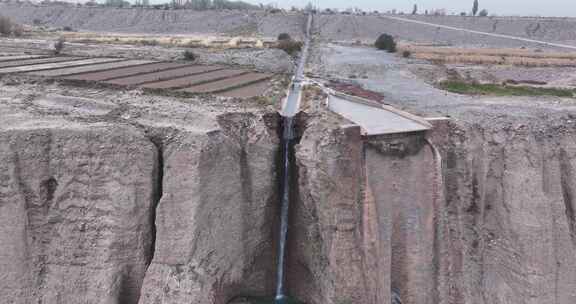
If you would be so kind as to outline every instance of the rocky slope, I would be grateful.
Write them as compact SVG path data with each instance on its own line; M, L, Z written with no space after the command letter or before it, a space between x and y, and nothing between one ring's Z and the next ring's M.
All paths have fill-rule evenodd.
M303 25L306 21L305 16L298 14L271 14L261 11L228 10L216 11L174 10L103 8L78 8L58 6L44 6L1 3L0 11L4 16L9 16L18 22L28 24L39 24L54 27L63 27L67 26L77 30L97 31L102 32L141 33L198 34L204 35L217 34L231 36L259 36L276 38L279 34L285 32L289 33L294 37L301 37Z
M360 41L372 44L380 34L387 33L396 37L400 40L429 44L444 44L458 46L491 47L545 47L541 45L525 42L458 31L391 19L381 16L327 15L322 15L317 17L317 23L321 26L319 30L322 38L339 41ZM413 19L434 24L445 25L463 29L491 33L509 35L523 38L576 45L576 37L573 32L576 27L576 18L535 18L501 17L477 18L454 16L410 16L404 15L399 17Z

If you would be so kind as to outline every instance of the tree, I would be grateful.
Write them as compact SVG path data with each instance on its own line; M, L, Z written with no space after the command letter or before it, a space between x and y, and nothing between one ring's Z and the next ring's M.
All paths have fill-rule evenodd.
M479 12L479 16L483 17L487 17L488 15L488 11L485 9L483 9Z
M391 35L385 34L381 34L378 38L375 43L375 47L380 50L385 50L391 53L397 52L396 51L396 43L394 39Z
M472 15L475 16L477 15L479 6L478 0L474 0L472 11Z
M418 11L418 7L417 4L414 4L413 11L412 10L412 15L416 15Z

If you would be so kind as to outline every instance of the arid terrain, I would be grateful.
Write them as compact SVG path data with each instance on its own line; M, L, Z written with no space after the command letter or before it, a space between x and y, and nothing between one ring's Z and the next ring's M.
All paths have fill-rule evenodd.
M302 84L289 158L290 203L285 282L288 295L306 304L399 304L468 304L571 304L576 302L576 199L576 18L548 18L313 14L309 36L304 12L216 11L50 7L2 3L0 11L24 28L23 35L0 37L0 239L0 302L13 304L194 304L263 303L276 294L283 178L282 145L285 139L286 119L278 114ZM284 32L296 41L310 41L309 57L282 47L276 36ZM373 43L382 32L392 35L398 43L395 54L376 49ZM304 80L299 83L297 61L304 56ZM349 102L348 108L335 106L334 100Z

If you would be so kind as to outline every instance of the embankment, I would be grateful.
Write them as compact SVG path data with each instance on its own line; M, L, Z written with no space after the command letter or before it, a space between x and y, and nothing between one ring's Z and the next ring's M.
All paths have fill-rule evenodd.
M0 8L2 15L8 16L21 23L28 24L44 25L57 28L68 27L78 30L104 32L166 34L191 34L237 36L259 36L275 38L281 33L289 33L293 37L301 37L303 26L307 20L304 14L271 14L261 11L227 10L215 11L142 9L102 8L51 6L44 6L25 4L15 4L1 3Z

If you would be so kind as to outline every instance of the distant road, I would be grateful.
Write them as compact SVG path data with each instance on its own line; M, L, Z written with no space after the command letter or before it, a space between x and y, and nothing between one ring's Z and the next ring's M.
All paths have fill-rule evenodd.
M437 24L405 18L389 16L381 16L379 17L393 20L418 24L437 28L441 28L445 29L465 32L487 36L514 40L532 43L561 48L576 50L576 46L549 42L536 40L525 38L508 35L491 33L478 31L455 27Z
M311 34L311 30L313 19L313 14L309 14L307 24L305 36L306 37L304 45L301 52L300 57L297 68L286 98L282 104L282 108L280 112L281 116L286 117L293 117L298 113L301 101L304 76L304 72L308 56L310 46Z

